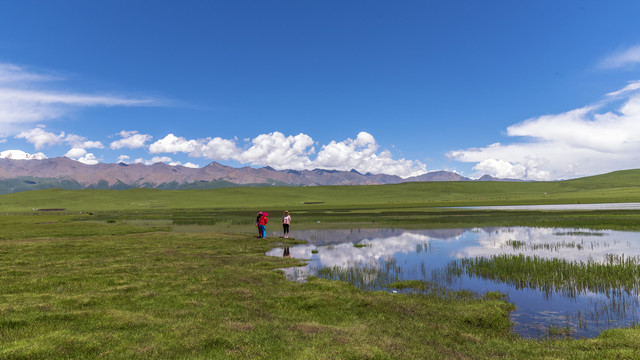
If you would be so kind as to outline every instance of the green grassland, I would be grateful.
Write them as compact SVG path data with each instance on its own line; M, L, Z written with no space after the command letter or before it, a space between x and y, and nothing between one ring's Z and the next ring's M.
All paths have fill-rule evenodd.
M426 207L535 204L593 203L610 202L640 202L640 170L628 170L598 176L558 182L420 182L391 185L296 187L250 187L201 190L162 190L154 189L106 190L87 190L83 191L52 189L0 195L0 211L27 211L33 209L51 209L60 208L75 211L205 208L303 208L351 208L360 206L401 207Z
M423 294L394 294L384 291L364 292L347 283L314 278L303 284L287 281L277 269L302 264L295 259L264 256L264 252L276 246L296 244L296 239L256 238L252 222L257 209L277 214L286 208L294 212L294 226L344 226L453 227L507 225L562 226L581 228L639 229L640 211L573 211L551 212L521 211L480 211L440 208L444 206L640 201L640 170L562 182L536 183L414 183L397 185L293 188L238 188L203 190L46 190L0 195L0 359L227 359L477 359L492 358L603 359L640 357L640 328L607 330L595 339L565 339L550 328L548 338L522 339L510 332L509 312L514 308L499 294L444 293L439 289ZM171 230L179 223L217 225L229 231L179 232Z
M219 233L172 233L147 228L147 232L105 234L105 229L81 222L85 228L79 236L18 238L0 241L0 359L83 358L129 359L133 358L194 359L230 358L345 359L379 358L383 359L546 358L635 358L640 352L640 329L607 330L599 338L575 340L550 338L541 339L521 339L511 333L508 315L512 306L493 294L475 296L465 293L442 295L400 295L387 292L364 292L347 283L317 279L301 284L288 281L274 269L300 264L291 258L265 257L264 252L285 240L276 238L264 240L241 234ZM37 217L10 216L14 226L29 227Z

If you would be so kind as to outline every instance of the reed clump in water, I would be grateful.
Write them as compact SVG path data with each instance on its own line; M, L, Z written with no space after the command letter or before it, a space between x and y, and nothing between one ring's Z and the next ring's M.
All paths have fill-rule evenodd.
M568 296L575 296L581 293L589 292L615 295L624 292L630 295L638 295L640 284L640 256L627 257L623 255L607 254L603 262L590 261L569 261L565 259L553 258L549 259L537 256L513 255L502 254L489 257L481 257L461 259L451 262L446 268L444 273L448 277L466 275L470 277L478 277L506 283L518 289L529 288L543 291L548 295L558 292Z
M538 251L543 250L553 252L559 252L565 249L574 249L581 250L585 249L585 244L584 240L579 241L573 241L569 242L565 241L552 243L537 243L529 244L523 241L517 240L509 240L501 247L511 248L518 251ZM595 248L600 247L600 244L592 242L590 243L591 249Z
M397 281L402 278L403 270L397 263L395 259L390 259L381 263L377 262L372 262L364 263L358 262L344 266L320 267L311 270L317 277L332 280L338 280L348 282L364 290L372 290L384 288L388 284Z

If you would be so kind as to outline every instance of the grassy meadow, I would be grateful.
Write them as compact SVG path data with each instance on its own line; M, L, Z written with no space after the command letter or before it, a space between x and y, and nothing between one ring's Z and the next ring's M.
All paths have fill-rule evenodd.
M457 359L512 358L583 359L638 358L640 354L640 328L606 330L595 339L566 339L550 329L548 338L522 339L510 332L509 312L514 308L498 294L469 294L465 292L443 294L440 288L423 294L394 294L384 291L365 292L345 282L313 278L303 284L287 281L277 269L301 264L295 259L264 256L273 247L298 243L295 239L257 238L252 222L258 209L278 215L285 209L292 211L294 227L340 226L455 227L524 225L639 230L640 211L481 211L438 208L444 206L610 202L640 202L639 171L632 171L562 182L544 183L416 183L382 186L240 188L174 191L150 190L47 190L0 195L0 358L5 359L152 359L248 359ZM213 226L211 231L173 231L174 224L195 223Z
M226 188L206 190L159 190L155 189L109 190L66 190L52 189L0 195L0 211L10 212L37 209L65 209L69 211L176 209L256 209L275 208L316 209L393 208L417 208L460 206L543 204L604 203L615 202L640 202L640 170L628 170L598 176L558 182L419 182L390 185L297 187L260 187Z

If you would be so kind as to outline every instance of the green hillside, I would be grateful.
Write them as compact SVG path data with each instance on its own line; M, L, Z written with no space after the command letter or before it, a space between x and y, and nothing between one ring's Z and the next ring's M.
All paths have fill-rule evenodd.
M200 181L189 183L168 182L157 185L150 183L139 183L127 184L119 181L114 184L110 185L106 180L102 180L95 184L89 185L84 185L73 180L60 179L54 178L41 178L25 176L9 179L0 179L0 194L5 194L35 190L54 189L74 190L87 189L121 190L143 188L154 188L164 190L208 189L232 187L254 187L277 186L288 186L283 183L266 184L261 183L242 185L223 180L207 181Z

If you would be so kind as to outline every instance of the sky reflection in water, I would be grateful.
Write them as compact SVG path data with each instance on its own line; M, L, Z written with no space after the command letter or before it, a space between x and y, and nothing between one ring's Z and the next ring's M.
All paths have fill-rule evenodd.
M450 229L436 230L366 229L297 231L291 235L310 243L289 248L290 257L311 260L307 267L284 269L289 280L303 281L315 268L337 266L345 268L357 264L381 266L386 262L393 261L403 269L402 279L434 280L433 274L443 269L454 260L505 254L536 256L544 258L560 258L570 261L592 261L603 262L607 254L631 256L640 256L640 233L629 232L517 227L501 228ZM563 327L570 326L574 337L591 337L608 328L629 326L639 322L638 311L640 305L637 297L627 293L607 294L584 291L575 296L568 296L558 292L547 294L539 290L524 288L518 289L501 282L463 275L442 284L453 290L468 289L481 294L490 291L498 291L508 294L508 299L518 307L512 314L515 332L528 337L544 336L549 326ZM266 254L273 256L283 256L283 248L276 248ZM366 245L356 248L354 244Z

